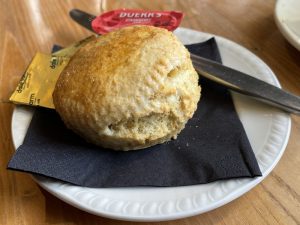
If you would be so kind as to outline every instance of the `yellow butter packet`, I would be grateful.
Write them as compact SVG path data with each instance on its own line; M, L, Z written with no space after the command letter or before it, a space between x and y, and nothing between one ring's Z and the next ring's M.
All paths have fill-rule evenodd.
M34 57L27 69L25 73L20 80L16 89L10 97L10 101L11 101L17 104L22 104L34 106L40 106L54 109L52 97L53 92L58 78L61 73L71 58L79 48L88 42L96 38L95 36L91 36L86 38L50 55L50 54L37 53Z
M16 89L10 98L10 102L11 101L18 104L23 104L35 106L43 106L49 108L54 108L52 98L52 94L57 80L60 74L65 67L68 63L70 59L69 57L55 56L39 53L37 53L30 64L25 73L22 77Z

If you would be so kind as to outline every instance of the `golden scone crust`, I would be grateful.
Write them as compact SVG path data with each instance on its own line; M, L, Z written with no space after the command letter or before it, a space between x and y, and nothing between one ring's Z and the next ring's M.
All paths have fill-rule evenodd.
M172 33L164 29L148 26L130 26L104 35L90 42L80 49L72 58L58 79L53 95L55 108L68 128L73 130L90 142L104 147L116 150L131 150L143 148L164 142L176 136L184 127L195 111L200 97L200 87L198 83L198 75L194 69L187 50Z

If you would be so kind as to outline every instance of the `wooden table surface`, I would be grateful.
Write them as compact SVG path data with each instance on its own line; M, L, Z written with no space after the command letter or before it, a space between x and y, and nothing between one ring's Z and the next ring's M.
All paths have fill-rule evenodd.
M126 222L113 220L92 215L75 208L63 202L42 189L26 174L17 172L7 171L6 166L14 151L11 136L11 117L14 107L8 100L17 83L31 59L37 51L49 53L54 42L64 46L92 34L71 20L67 12L73 8L78 8L98 15L103 10L119 7L121 3L92 0L88 1L30 0L13 0L9 1L1 0L0 15L0 47L1 51L0 64L0 127L0 224L14 225L31 224L135 224L131 222ZM274 11L275 1L269 0L263 1L259 0L227 1L192 0L178 1L169 0L167 1L138 1L123 3L127 7L134 7L158 9L175 9L185 11L185 16L182 26L222 36L239 43L253 52L268 64L277 76L283 88L300 96L300 53L287 42L277 28L274 21ZM300 224L300 117L292 116L292 132L285 153L276 167L266 179L246 194L234 201L222 207L204 214L180 220L167 222L147 223L148 224L257 224Z

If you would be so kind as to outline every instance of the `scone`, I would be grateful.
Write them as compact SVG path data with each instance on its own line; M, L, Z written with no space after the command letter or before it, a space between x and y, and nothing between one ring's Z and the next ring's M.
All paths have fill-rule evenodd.
M53 101L56 109L66 126L90 142L103 147L118 150L131 150L140 149L164 142L176 137L196 110L200 95L200 87L198 83L198 75L194 69L187 50L172 33L164 29L150 26L130 26L104 35L90 42L80 49L72 58L58 79L53 95Z

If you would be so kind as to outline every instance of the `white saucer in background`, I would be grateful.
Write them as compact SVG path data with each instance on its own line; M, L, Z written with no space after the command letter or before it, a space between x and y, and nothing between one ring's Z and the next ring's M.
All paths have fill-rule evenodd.
M300 0L277 0L276 6L275 9L275 20L277 25L279 29L283 35L290 43L291 44L300 51Z

